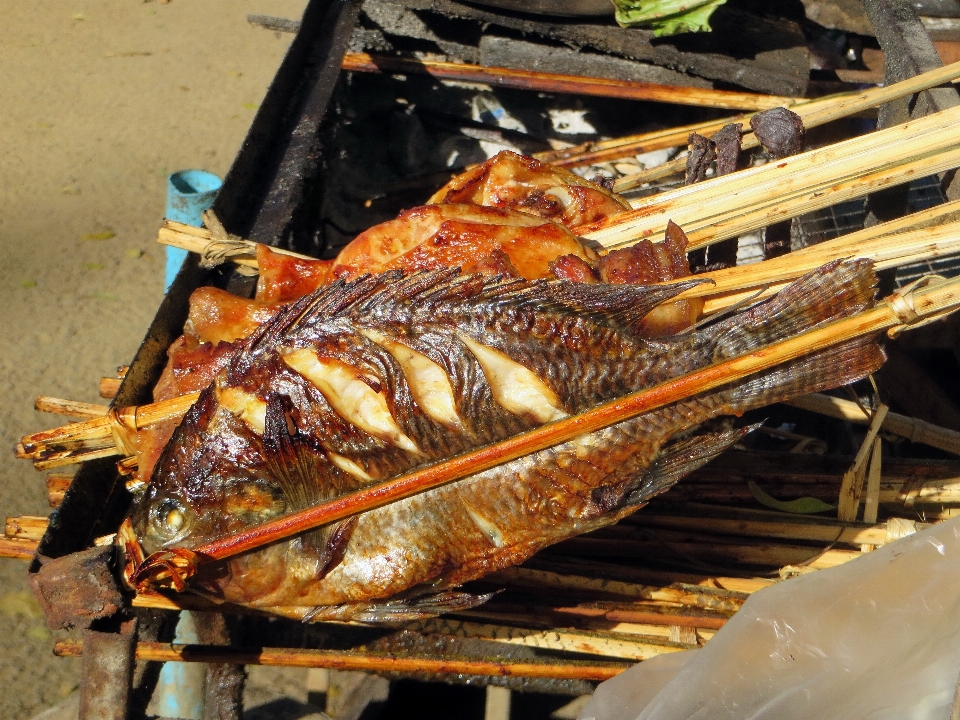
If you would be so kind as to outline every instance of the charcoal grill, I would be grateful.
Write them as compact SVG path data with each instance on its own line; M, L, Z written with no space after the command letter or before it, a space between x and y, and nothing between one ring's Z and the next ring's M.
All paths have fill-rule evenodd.
M517 49L520 33L538 37L546 58L563 42L644 62L645 72L701 85L722 84L735 64L742 87L799 95L807 83L789 65L779 68L724 56L719 66L709 60L721 52L716 37L658 45L641 33L628 43L602 20L571 21L502 13L445 0L400 0L363 10L357 0L311 0L297 29L297 33L220 191L214 210L229 232L255 241L328 257L361 230L423 200L456 167L482 158L479 142L508 142L524 150L543 149L556 134L542 119L549 109L579 117L585 106L577 97L549 96L531 102L531 94L506 90L478 92L477 87L422 78L341 73L341 61L348 48L427 51L478 62L491 47L476 30L481 23L495 26ZM239 648L320 648L331 651L365 647L370 654L420 655L467 661L533 661L552 657L573 667L590 656L539 651L527 646L445 635L440 640L413 627L398 630L329 625L306 626L271 618L210 612L200 637L209 646L224 645L223 653L206 648L212 678L207 717L237 717L241 682L236 663L253 661L252 656L231 652ZM85 622L83 717L121 718L143 712L156 673L143 664L134 675L132 659L136 642L170 640L171 613L134 608L124 621L108 618ZM77 473L37 550L43 558L62 559L87 549L96 537L115 532L131 500L112 460L86 462ZM191 291L202 285L217 285L240 295L252 295L253 280L220 268L206 271L190 256L170 288L112 403L115 408L147 403L166 360L166 349L182 331ZM866 0L864 4L888 58L887 81L901 79L940 64L927 35L905 2ZM497 676L493 670L474 674L462 669L455 673L405 672L392 675L572 695L590 693L593 686L588 680ZM637 129L636 117L652 106L610 99L590 103L592 132L614 136ZM908 116L958 104L953 89L938 89L880 112L880 125L896 124ZM657 107L656 120L667 126L704 118L702 110ZM408 40L384 32L374 21L392 13L412 28ZM422 161L422 133L447 134L447 144L428 162ZM610 536L570 541L588 556L618 541ZM724 459L704 472L703 478L750 472L737 467L737 459ZM503 111L525 120L522 130L498 127L491 119ZM552 555L530 564L532 570L547 573L560 567ZM948 179L927 185L951 198L960 194ZM394 138L393 144L369 142L378 125ZM891 212L887 200L867 204L866 213ZM678 627L677 646L689 646L691 629ZM583 574L597 573L600 564L581 562ZM817 479L832 471L816 466L806 474ZM841 224L849 209L835 208L831 217ZM678 68L688 68L699 77L680 76ZM476 120L464 121L464 112L472 107ZM75 593L72 599L80 605L91 601ZM29 571L36 576L41 564L35 559ZM784 44L780 62L794 51ZM477 97L496 100L478 108ZM953 465L943 465L941 472L957 474ZM442 108L429 101L442 93ZM607 68L617 64L605 55ZM902 201L892 212L904 212ZM687 565L687 577L698 574Z

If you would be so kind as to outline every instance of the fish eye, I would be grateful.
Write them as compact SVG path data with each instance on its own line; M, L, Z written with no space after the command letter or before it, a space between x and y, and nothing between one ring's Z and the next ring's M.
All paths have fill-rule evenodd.
M159 534L167 539L173 539L185 532L189 528L188 509L176 499L168 498L160 502L154 511L153 524Z

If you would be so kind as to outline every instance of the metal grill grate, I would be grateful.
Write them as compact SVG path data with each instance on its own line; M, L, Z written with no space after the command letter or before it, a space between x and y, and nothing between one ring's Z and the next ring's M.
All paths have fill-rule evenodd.
M803 215L795 220L792 227L793 247L797 249L829 240L862 229L866 212L866 199L858 199L835 205L825 209ZM924 275L935 274L952 277L960 275L960 254L949 257L909 264L898 268L895 277L896 286L901 287ZM909 183L907 212L914 213L942 203L946 200L936 175Z

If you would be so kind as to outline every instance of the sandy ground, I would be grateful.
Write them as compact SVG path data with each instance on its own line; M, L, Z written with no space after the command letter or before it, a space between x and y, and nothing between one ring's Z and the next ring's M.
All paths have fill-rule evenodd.
M31 409L37 393L97 403L97 380L130 361L163 295L163 251L153 242L164 210L166 174L177 169L202 168L222 175L227 170L291 39L246 23L247 13L300 17L305 0L174 0L166 4L139 0L44 0L40 2L0 1L0 334L0 447L11 449L18 437L57 422ZM5 720L27 719L71 694L79 681L79 661L53 659L51 641L25 583L25 563L0 559L0 715ZM7 451L0 465L0 511L4 516L48 514L43 475Z

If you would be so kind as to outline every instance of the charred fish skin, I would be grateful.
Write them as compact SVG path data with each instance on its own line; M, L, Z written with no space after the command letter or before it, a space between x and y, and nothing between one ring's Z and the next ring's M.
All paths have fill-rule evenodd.
M687 335L655 342L642 339L634 328L650 308L682 291L684 285L653 288L459 278L450 272L375 277L338 285L305 299L262 327L186 418L159 462L145 499L134 515L135 527L148 552L162 546L193 546L241 527L348 490L661 381L870 306L875 278L868 262L835 262L797 282L771 301ZM882 353L871 338L837 348L529 456L413 498L359 516L352 526L339 526L235 559L201 581L204 589L226 599L301 617L317 605L314 617L389 616L399 599L426 586L440 591L522 560L544 546L618 519L736 440L734 436L696 438L669 445L670 438L712 416L734 413L858 379L882 364ZM174 533L162 525L174 500L181 509L169 519L191 518Z

